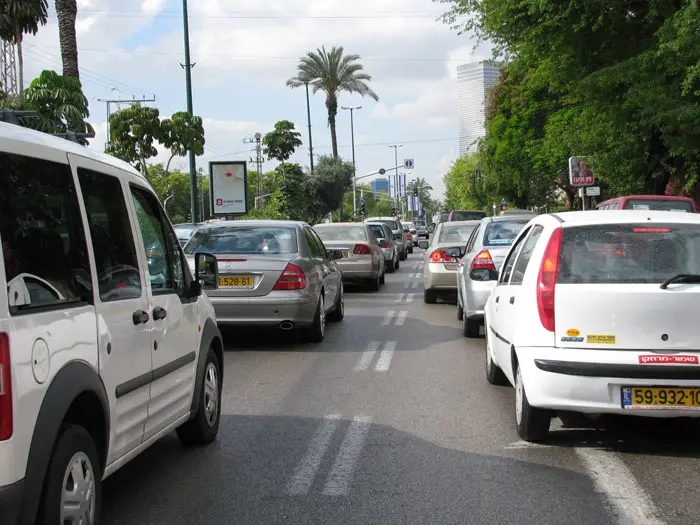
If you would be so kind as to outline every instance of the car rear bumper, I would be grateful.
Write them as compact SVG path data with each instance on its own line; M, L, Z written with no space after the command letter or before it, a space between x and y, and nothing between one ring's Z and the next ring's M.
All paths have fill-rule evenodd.
M638 363L638 353L633 351L605 351L553 348L518 348L517 353L527 397L532 406L555 410L563 410L590 414L603 413L663 418L684 417L700 417L700 410L686 409L628 409L622 407L622 387L649 386L687 387L700 388L700 371L696 365L642 365Z
M25 481L21 480L10 485L0 487L0 514L2 525L15 525L18 521L18 517L21 509L24 493Z
M444 265L440 263L426 263L424 274L424 288L427 290L451 290L456 291L457 287L457 270L447 270Z
M343 261L338 261L338 266L342 273L343 282L365 279L377 279L380 264L375 264L373 260L369 259L357 262Z
M275 298L259 297L243 298L211 297L210 299L214 307L218 324L225 326L277 326L284 321L290 321L296 325L307 326L313 322L317 306L317 301L314 297L284 298Z

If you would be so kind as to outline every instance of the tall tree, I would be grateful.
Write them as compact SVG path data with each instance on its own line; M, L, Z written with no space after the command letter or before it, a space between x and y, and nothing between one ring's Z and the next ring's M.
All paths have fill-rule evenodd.
M201 117L193 115L187 112L177 112L172 115L170 119L162 120L158 139L164 146L170 150L171 155L167 162L165 169L166 175L169 171L171 162L175 156L184 157L191 149L197 157L204 154L204 143L205 145L203 122Z
M310 52L305 56L301 58L297 68L297 75L287 81L287 87L296 88L307 84L311 86L314 94L319 91L323 91L326 95L326 104L331 135L333 157L338 159L338 151L336 129L336 117L338 110L338 100L340 93L345 92L358 94L363 97L368 96L378 102L379 96L368 86L371 76L364 72L364 68L359 62L361 56L354 54L344 55L344 48L333 46L329 52L323 47L315 52Z
M55 0L55 6L58 20L59 30L59 37L64 76L71 76L79 79L78 56L76 33L77 4L77 0Z
M0 38L15 43L17 50L19 90L20 102L23 98L24 84L24 68L22 47L23 37L26 34L36 35L39 27L47 24L47 13L48 5L47 0L0 0Z
M262 141L264 154L270 159L275 159L283 163L290 158L298 147L303 144L300 138L301 134L295 130L295 124L287 120L283 120L276 123L273 130L265 135Z
M148 166L147 160L158 155L156 145L162 134L161 129L161 122L158 109L134 104L131 107L111 114L109 118L111 143L106 152L131 163L142 173L146 174Z

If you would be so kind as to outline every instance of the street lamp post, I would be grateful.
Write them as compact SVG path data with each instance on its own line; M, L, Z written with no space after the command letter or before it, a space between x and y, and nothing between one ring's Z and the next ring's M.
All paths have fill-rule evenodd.
M306 95L307 113L309 144L310 168L312 175L314 172L314 168L313 149L311 127L310 105L309 96L309 83L305 82Z
M398 175L398 152L397 154L398 148L399 148L403 146L402 144L393 144L388 146L391 148L394 148L395 156L395 181L394 185L396 194L397 201L399 197L398 184L399 180Z
M356 195L356 167L355 156L354 133L354 110L358 110L362 108L362 106L341 106L341 109L345 110L349 110L351 115L351 135L352 151L353 173L353 214L355 218L357 216Z

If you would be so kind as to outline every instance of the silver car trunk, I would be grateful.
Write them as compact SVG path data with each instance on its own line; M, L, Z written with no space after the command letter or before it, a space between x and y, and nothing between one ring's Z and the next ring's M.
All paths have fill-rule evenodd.
M368 241L359 241L351 240L347 241L341 240L332 241L324 240L323 242L327 249L339 250L343 252L343 258L338 261L340 264L344 260L349 260L366 258L371 257L371 253L367 254L359 255L353 253L357 244L361 244L368 246Z

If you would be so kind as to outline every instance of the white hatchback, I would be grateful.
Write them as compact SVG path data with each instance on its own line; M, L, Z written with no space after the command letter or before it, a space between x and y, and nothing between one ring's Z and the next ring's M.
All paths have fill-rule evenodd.
M520 438L538 442L548 435L551 417L559 412L628 414L655 417L700 417L700 334L694 324L700 301L700 215L660 211L591 211L541 215L530 221L514 242L500 270L498 284L487 301L485 312L487 380L493 384L514 384L516 391L515 419Z

